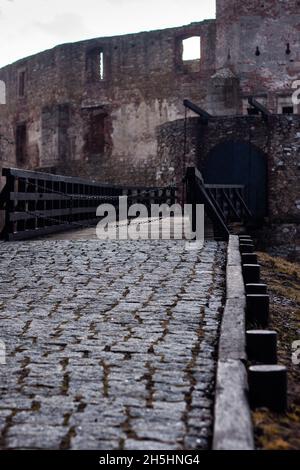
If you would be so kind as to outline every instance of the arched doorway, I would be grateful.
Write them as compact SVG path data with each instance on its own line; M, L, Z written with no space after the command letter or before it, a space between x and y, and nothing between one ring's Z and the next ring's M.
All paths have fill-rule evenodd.
M212 149L205 163L203 174L204 180L206 184L245 185L245 200L255 219L261 219L267 215L267 161L264 153L252 144L245 142L226 141L218 145Z

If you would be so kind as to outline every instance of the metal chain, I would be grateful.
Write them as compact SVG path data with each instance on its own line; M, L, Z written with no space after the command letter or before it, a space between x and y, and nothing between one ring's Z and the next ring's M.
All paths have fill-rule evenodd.
M152 219L147 219L146 221L142 222L130 222L128 219L127 223L119 223L112 226L111 228L116 227L132 226L139 225L150 224L157 221L162 220L162 216ZM39 219L46 220L57 223L60 225L63 224L61 220L46 216L33 212L26 210L25 213ZM64 221L68 225L79 227L82 228L86 228L95 227L95 224L81 223L73 221L72 222L68 221Z
M119 223L112 226L112 227L116 227L133 226L150 224L157 221L162 220L162 215L161 217L150 219L145 220L147 221L141 222L130 222L128 219L127 223L123 223L121 224Z
M91 195L71 194L65 193L42 186L36 183L35 187L42 189L44 194L51 193L57 194L65 196L70 200L117 200L121 197L127 196L130 199L138 198L145 195L149 195L156 191L176 189L176 185L175 184L163 187L152 188L144 190L136 194L129 194L131 195L122 194L113 196L109 195Z
M69 222L71 221L62 221L58 219L52 217L46 216L39 214L36 212L31 212L27 210L24 211L24 212L29 215L30 215L34 218L51 221L57 223L58 225L62 225L62 223L64 223L68 225L75 226L83 228L87 228L95 226L92 224L75 222L75 221Z

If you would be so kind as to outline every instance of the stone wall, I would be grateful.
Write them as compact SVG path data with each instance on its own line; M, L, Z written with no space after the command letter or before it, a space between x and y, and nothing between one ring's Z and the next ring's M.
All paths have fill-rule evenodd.
M0 105L0 132L7 140L0 138L0 166L16 166L31 169L50 169L72 175L86 176L110 182L145 184L154 184L161 180L161 165L157 158L156 127L184 117L183 99L188 98L214 115L237 115L247 112L245 101L251 93L276 113L280 110L280 99L289 104L293 90L292 83L300 74L300 48L299 39L300 17L296 0L285 2L278 0L243 2L239 0L217 0L217 18L176 28L121 36L100 38L63 45L21 60L0 70L0 79L7 84L7 105ZM201 37L201 58L195 61L183 60L183 40L194 36ZM26 141L18 142L21 135L26 135ZM19 149L24 149L20 158L16 158ZM169 178L168 170L163 178ZM260 54L256 55L257 46Z
M268 215L266 219L262 239L265 235L269 243L277 244L289 240L294 247L300 242L300 232L299 228L300 212L300 116L285 116L273 115L266 120L261 117L248 116L240 117L220 117L210 120L208 125L203 125L199 118L188 118L186 125L186 147L184 143L184 120L179 120L161 126L158 130L158 156L162 175L167 175L179 184L182 180L186 167L191 165L203 170L212 150L218 145L229 141L244 142L249 143L264 153L267 163L268 179L267 183L268 195ZM186 149L185 166L183 162L184 148ZM160 181L166 182L165 176Z
M293 106L296 116L278 116L283 110L281 104L291 106L292 82L300 77L300 45L299 38L300 22L299 1L272 0L244 2L240 0L217 0L217 20L209 20L175 28L113 37L98 38L60 46L21 60L0 70L0 79L6 83L7 105L0 104L0 167L9 166L48 171L116 183L146 185L167 184L174 181L180 184L186 166L193 163L201 168L214 146L228 139L250 143L266 154L268 166L268 199L270 223L294 224L299 218L300 197L297 190L299 186L299 107ZM211 120L208 126L200 126L198 120L188 116L185 142L183 101L185 97L207 110L217 119ZM251 94L275 114L266 121L259 117L242 116L248 112L247 98ZM200 60L183 60L183 40L195 36L199 38Z
M299 1L295 0L284 1L280 0L252 0L248 2L237 0L217 0L217 30L216 69L223 67L225 63L229 64L234 72L240 79L241 93L246 96L250 94L261 95L272 112L278 112L278 98L281 96L290 95L291 82L300 78L300 44L299 40L300 16Z
M155 130L158 125L184 116L183 99L187 97L200 104L205 102L208 78L214 73L215 55L215 20L211 20L182 27L109 38L101 38L63 45L20 61L0 70L0 79L5 81L7 88L7 105L0 106L1 131L13 144L6 146L1 139L0 155L2 164L30 168L53 168L73 175L92 176L103 181L130 183L154 183L159 176L156 172L157 146ZM184 61L182 57L183 46L182 41L191 36L201 36L201 59L197 61ZM26 125L27 138L26 147L26 157L21 162L16 159L16 129L19 124Z

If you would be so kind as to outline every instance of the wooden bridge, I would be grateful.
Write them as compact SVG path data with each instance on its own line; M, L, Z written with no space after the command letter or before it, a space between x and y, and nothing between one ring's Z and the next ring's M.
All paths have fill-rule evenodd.
M189 249L185 240L100 240L95 236L96 208L102 203L110 203L117 209L120 196L127 196L130 203L154 204L173 204L178 201L178 189L174 186L162 187L125 187L101 184L80 179L13 169L4 169L6 184L1 194L1 206L5 211L5 226L2 233L0 274L3 279L0 294L1 344L6 352L0 370L0 449L191 450L236 448L249 450L254 446L245 381L246 370L244 364L246 357L245 331L246 321L267 326L268 295L263 292L253 243L249 237L239 238L230 234L232 222L244 225L252 218L243 197L243 186L205 185L197 169L189 168L185 179L186 202L191 205L191 229L195 228L196 204L203 204L212 225L213 237L196 249ZM147 225L159 224L157 220L147 220ZM174 217L174 224L183 224Z
M179 201L176 186L156 187L128 187L104 184L72 177L61 176L9 168L4 168L3 175L6 179L6 183L0 195L0 208L5 210L5 225L0 236L5 240L10 241L34 238L65 230L95 226L99 220L96 216L97 207L101 204L113 204L117 210L120 196L127 196L129 204L142 204L149 208L154 204L167 204L171 206ZM186 202L196 208L196 204L204 204L206 212L213 226L213 233L216 239L223 240L228 239L230 231L230 223L235 222L245 225L252 217L243 197L244 186L232 185L205 185L201 174L194 168L189 168L185 179L186 195ZM192 224L193 229L195 225L195 219Z

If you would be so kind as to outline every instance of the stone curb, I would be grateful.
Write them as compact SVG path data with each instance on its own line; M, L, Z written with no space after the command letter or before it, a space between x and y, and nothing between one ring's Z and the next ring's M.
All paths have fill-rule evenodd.
M242 274L241 259L239 251L239 237L230 235L227 252L226 295L226 301L221 328L217 369L215 406L214 421L213 450L254 450L253 430L248 397L248 386L247 373L245 365L246 355L245 322L245 309L246 305L245 292Z

